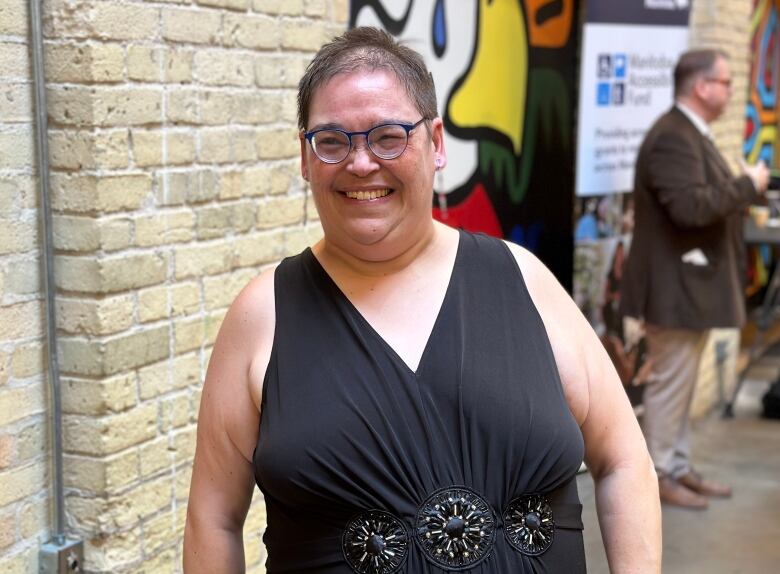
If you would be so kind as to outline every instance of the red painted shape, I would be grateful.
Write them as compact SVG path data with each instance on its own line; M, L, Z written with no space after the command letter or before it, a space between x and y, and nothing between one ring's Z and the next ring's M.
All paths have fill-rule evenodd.
M464 200L455 206L448 206L443 210L438 207L433 207L433 215L434 219L453 227L473 232L483 232L489 235L502 238L503 233L493 205L483 185L479 182Z

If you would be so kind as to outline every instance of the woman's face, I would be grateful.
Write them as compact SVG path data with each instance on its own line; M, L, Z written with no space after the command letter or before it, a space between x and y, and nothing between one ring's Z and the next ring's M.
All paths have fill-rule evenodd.
M346 159L337 164L327 164L318 159L305 139L301 140L302 176L309 181L325 233L326 243L330 242L351 254L366 260L381 260L401 248L407 248L431 229L432 223L431 211L433 178L438 163L441 168L446 161L441 120L437 118L430 122L430 135L424 122L409 134L407 148L398 158L382 161L367 148L364 136L354 136L352 150ZM381 70L338 74L315 91L310 106L308 132L325 126L350 131L364 131L383 123L394 122L412 125L422 117L392 72ZM368 199L369 192L380 197Z

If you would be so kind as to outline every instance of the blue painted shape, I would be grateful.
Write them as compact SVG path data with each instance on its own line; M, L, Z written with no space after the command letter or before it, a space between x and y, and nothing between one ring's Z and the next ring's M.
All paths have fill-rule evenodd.
M525 230L522 226L518 224L513 227L507 237L508 240L524 247L532 252L537 252L540 242L541 234L544 228L543 223L537 221L530 225L527 232Z
M434 51L437 56L441 57L445 51L447 39L446 24L444 5L444 0L437 0L434 10L433 25L433 37Z
M777 14L773 8L770 13L766 28L760 42L757 80L757 91L763 107L768 110L774 107L777 97L777 85L766 85L765 80L765 72L767 64L766 57L768 54L768 44L771 37L777 33ZM773 69L771 76L772 81L776 82L776 73Z
M610 103L610 84L606 82L602 82L597 84L597 106L608 106Z

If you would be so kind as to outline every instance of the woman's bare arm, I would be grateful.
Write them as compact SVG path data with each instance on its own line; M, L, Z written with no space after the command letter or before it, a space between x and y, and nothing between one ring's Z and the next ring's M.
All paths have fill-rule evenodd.
M581 427L586 449L585 459L596 485L597 512L611 572L616 574L631 573L658 574L661 570L661 517L657 478L640 429L618 376L602 344L573 301L545 266L527 251L516 246L510 246L522 271L532 297L545 325L554 353L569 407Z
M258 437L262 381L270 355L275 321L273 289L273 272L269 271L257 278L244 289L231 306L223 322L212 353L203 389L198 422L197 438L184 538L184 571L188 574L207 573L212 574L244 572L243 526L250 503L254 486L252 456Z

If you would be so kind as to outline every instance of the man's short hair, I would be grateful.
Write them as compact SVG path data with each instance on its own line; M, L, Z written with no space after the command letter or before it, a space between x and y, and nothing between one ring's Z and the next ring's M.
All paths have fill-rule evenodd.
M702 76L712 73L718 58L728 59L728 55L724 51L717 49L697 49L685 52L680 57L674 69L674 93L675 97L684 96L690 94L696 81Z
M323 46L309 65L299 83L298 94L298 125L300 130L305 131L308 125L309 109L314 92L337 74L364 71L386 70L394 74L424 118L432 119L438 116L437 101L433 79L419 53L395 40L392 36L383 30L370 27L359 27L347 31Z

